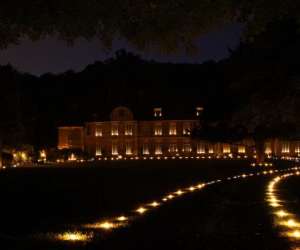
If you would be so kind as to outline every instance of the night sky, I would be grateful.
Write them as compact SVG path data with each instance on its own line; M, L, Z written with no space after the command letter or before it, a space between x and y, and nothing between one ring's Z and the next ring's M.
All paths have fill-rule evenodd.
M71 69L76 71L80 71L87 65L92 63L97 60L103 60L113 55L115 51L122 48L139 54L146 59L153 59L161 62L200 63L207 60L218 60L228 56L228 48L233 48L239 43L242 27L238 24L231 24L202 36L196 42L200 50L196 55L188 56L184 53L180 53L169 55L165 55L152 52L140 52L123 40L119 40L114 42L112 51L106 51L101 45L100 41L96 39L89 41L82 39L78 39L72 47L54 37L34 42L25 39L21 41L19 45L10 46L7 50L1 51L0 64L11 64L21 71L39 75L48 72L59 73Z

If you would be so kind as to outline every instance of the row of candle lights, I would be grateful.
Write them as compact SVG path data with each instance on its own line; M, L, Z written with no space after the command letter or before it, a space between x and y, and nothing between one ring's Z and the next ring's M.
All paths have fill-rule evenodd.
M153 156L131 156L131 157L119 155L114 157L100 157L92 158L87 161L106 161L137 160L188 160L219 159L252 159L250 158L255 159L258 157L255 155L241 155L226 154L222 155L208 155L186 156L182 155L170 156L159 156L161 155ZM270 159L274 158L275 159L287 160L292 161L299 161L300 159L299 157L293 157L287 156L275 157L269 156L266 158ZM55 162L60 163L66 162L63 160L59 159ZM79 161L79 159L75 161L78 162L85 162L85 160L81 159ZM260 165L265 163L262 163L256 164L260 166L262 166Z
M294 244L300 244L300 221L296 219L296 215L292 213L287 211L287 210L284 206L284 202L278 198L278 191L277 187L280 182L292 176L300 176L300 171L298 171L300 168L296 168L297 172L288 173L278 176L269 182L266 193L267 200L270 207L272 208L272 212L274 215L276 225L282 230L282 235L289 238ZM294 249L299 249L298 247Z
M272 170L267 170L261 171L254 173L245 173L224 178L225 179L218 179L207 182L204 182L184 188L178 190L174 192L169 193L165 195L161 198L155 201L149 202L141 206L130 212L117 216L113 218L89 224L82 225L81 228L82 230L73 231L69 231L62 233L54 234L50 234L50 238L55 240L69 242L86 242L91 241L94 237L96 232L100 230L105 231L111 231L118 228L123 227L129 224L129 223L155 209L162 206L167 203L175 199L191 193L193 192L202 190L202 189L211 185L227 181L233 181L247 178L257 176L271 175L274 174L284 172L294 171L299 169L297 166L292 168L285 169L279 170L278 169ZM275 197L271 196L273 206L277 205ZM272 191L273 188L271 184L269 191ZM284 212L281 212L282 217ZM299 236L300 238L300 231Z

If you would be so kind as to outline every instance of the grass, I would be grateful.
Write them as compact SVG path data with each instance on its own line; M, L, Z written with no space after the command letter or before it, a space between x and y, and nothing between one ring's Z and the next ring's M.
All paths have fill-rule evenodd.
M157 198L169 191L201 181L205 181L244 172L253 171L248 162L232 160L225 161L211 160L184 160L180 161L143 161L109 162L89 163L59 167L16 169L11 169L0 173L0 194L1 198L0 215L0 233L12 235L22 235L38 231L59 229L67 224L85 223L94 219L117 214L133 209L142 203ZM221 191L211 193L211 202L206 211L213 210L217 213L221 208L222 212L228 201L224 197L229 194L233 198L240 193L232 190L225 193ZM207 223L208 230L214 231L216 226L212 227L213 223ZM177 205L173 214L178 213L178 208L182 205ZM195 215L191 215L191 219L196 219ZM166 223L172 225L172 220ZM117 244L116 249L122 247ZM193 202L188 205L193 207ZM186 225L182 220L181 225ZM144 225L142 230L146 230Z

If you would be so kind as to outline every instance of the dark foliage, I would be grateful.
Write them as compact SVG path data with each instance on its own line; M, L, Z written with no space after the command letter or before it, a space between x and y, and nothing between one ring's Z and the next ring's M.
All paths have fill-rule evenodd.
M182 47L191 53L194 49L193 42L195 38L211 29L218 27L226 23L238 21L245 24L247 36L251 40L264 31L269 23L275 20L280 20L286 17L295 17L299 21L300 6L298 1L292 0L279 1L269 0L264 1L258 0L213 0L204 1L192 0L167 0L163 1L153 0L149 1L117 0L113 1L101 0L33 0L13 0L0 2L0 45L3 49L12 43L17 43L21 37L26 36L34 40L50 35L56 35L70 43L80 36L89 39L97 36L106 48L110 48L112 40L121 37L126 39L135 46L144 49L158 49L168 52Z

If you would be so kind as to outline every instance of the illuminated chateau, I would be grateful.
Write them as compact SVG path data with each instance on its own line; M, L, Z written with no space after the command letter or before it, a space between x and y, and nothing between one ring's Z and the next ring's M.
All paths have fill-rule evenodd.
M110 121L88 122L84 126L74 127L59 127L59 136L58 149L81 149L97 157L108 156L144 156L177 155L181 154L190 155L197 149L191 138L191 132L195 127L200 126L199 118L203 110L203 107L195 107L191 119L182 120L172 119L164 119L164 114L162 108L154 108L152 116L147 120L135 120L132 111L125 107L117 107L112 112L110 116Z
M131 110L125 107L117 107L111 112L109 121L86 122L84 126L68 126L58 128L58 149L80 149L97 158L108 157L169 157L190 157L202 155L217 156L227 156L236 155L240 157L253 156L255 153L253 141L249 139L234 145L219 143L210 143L206 141L195 140L191 138L191 133L194 128L201 126L200 119L203 107L194 107L194 109L185 113L189 114L189 119L179 119L166 114L162 108L154 108L150 117L146 120L136 120ZM265 142L265 154L271 156L300 156L300 143L281 141L275 139Z

